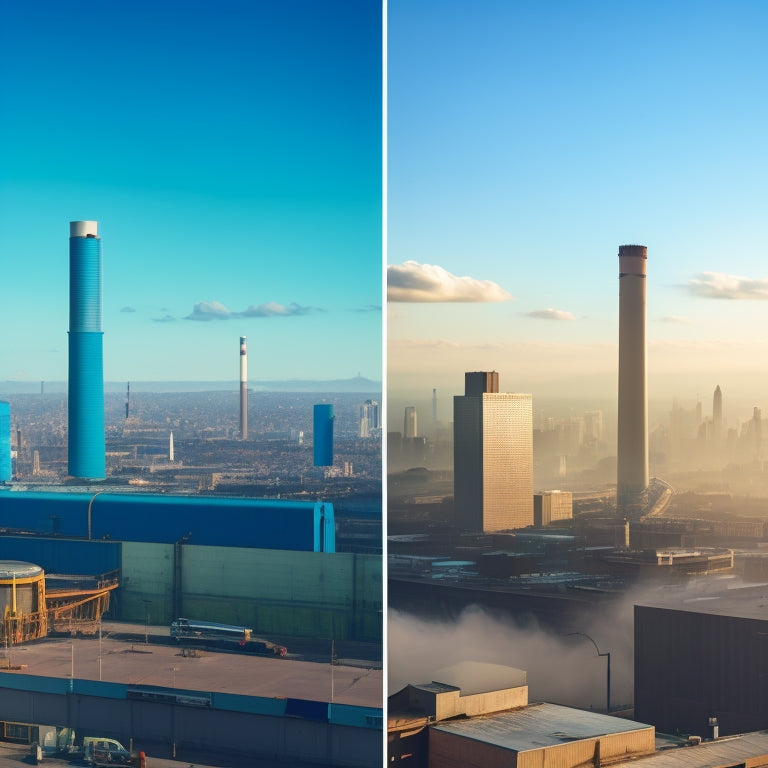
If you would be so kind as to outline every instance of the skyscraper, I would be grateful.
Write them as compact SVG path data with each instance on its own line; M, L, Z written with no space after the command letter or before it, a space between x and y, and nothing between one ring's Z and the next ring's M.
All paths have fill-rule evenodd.
M70 257L70 308L68 341L69 351L68 412L68 474L74 477L89 479L105 479L105 451L102 318L102 269L101 242L96 221L76 221L70 223L69 251Z
M246 337L241 335L240 340L240 438L245 441L248 437L248 421L247 398L247 354Z
M334 408L333 404L315 404L313 411L314 466L333 466L333 434Z
M371 437L379 427L379 402L368 399L359 408L360 421L359 432L359 436L364 438Z
M418 433L417 412L415 406L405 407L404 416L404 423L403 436L405 439L418 437Z
M617 487L617 508L621 515L626 507L643 501L649 483L646 348L646 275L647 247L638 245L621 245L619 249L620 272L619 277L619 370L618 395Z
M459 525L468 530L496 531L526 527L533 524L533 452L532 399L531 394L499 393L499 381L497 372L467 372L465 376L465 396L454 396L454 490L456 517Z
M720 441L722 438L722 393L719 385L717 385L713 396L713 420L712 437L714 441Z

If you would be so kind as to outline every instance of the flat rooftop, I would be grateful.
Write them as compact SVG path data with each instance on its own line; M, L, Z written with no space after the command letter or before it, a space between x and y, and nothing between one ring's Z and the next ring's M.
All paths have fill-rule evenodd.
M651 598L638 601L637 605L642 607L659 608L749 619L768 620L768 584L764 584L738 588L739 581L732 579L721 583L721 588L716 591L697 593L692 590L678 591L671 590L664 593L657 593ZM728 584L733 584L735 588L727 588ZM717 582L711 582L713 588Z
M175 645L147 643L104 636L100 642L98 638L52 638L11 647L0 661L0 686L6 677L21 674L68 679L74 673L75 679L100 680L133 685L161 686L181 690L219 692L269 698L295 698L377 708L383 706L383 674L381 669L280 658L198 650L198 656L183 656L181 647ZM21 669L2 669L8 663Z
M651 726L620 718L548 703L539 703L501 713L432 725L433 730L450 733L486 743L514 752L523 752L606 735L651 729Z

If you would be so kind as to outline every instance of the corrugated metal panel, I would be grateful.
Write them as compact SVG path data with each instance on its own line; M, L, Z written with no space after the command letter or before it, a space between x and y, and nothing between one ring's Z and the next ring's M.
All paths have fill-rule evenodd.
M91 696L114 699L125 699L128 686L126 684L111 682L75 679L73 688L73 692L80 695Z
M219 594L223 597L260 600L276 603L289 602L298 605L321 604L326 607L344 609L351 605L352 595L353 555L274 551L266 549L235 549L186 545L184 549L182 571L185 588L188 593L203 595Z
M379 708L363 707L351 705L337 704L332 703L328 705L329 713L328 719L331 724L342 725L379 730L383 730L383 710Z
M284 550L333 552L335 548L333 505L328 503L232 498L143 495L131 493L119 494L83 494L10 492L0 494L0 526L47 535L60 535L66 537L86 537L88 533L89 504L93 539L173 543L187 536L192 543L210 546L234 546Z
M650 756L636 759L631 764L637 768L702 768L702 766L733 766L743 763L748 766L768 764L768 731L761 732L704 743L696 746L664 750Z
M69 692L70 681L66 679L39 676L24 674L13 673L11 674L2 674L0 681L2 687L13 690L26 691L38 693L65 694Z
M286 699L264 698L217 692L212 692L212 707L219 710L276 716L284 716L286 707Z
M120 617L124 619L155 624L169 624L173 619L173 590L174 568L173 563L174 545L125 542L122 546L123 550L121 582L118 598L120 602Z
M121 561L121 542L86 541L0 536L0 559L16 559L39 565L47 573L90 575L104 574L119 569Z
M553 704L542 703L511 711L467 720L444 723L433 726L434 730L449 732L475 740L493 744L506 750L520 752L613 734L624 734L634 731L647 731L649 726L620 718L598 714L594 712L574 709Z
M328 703L315 701L291 698L287 698L285 715L321 722L327 722L328 718Z

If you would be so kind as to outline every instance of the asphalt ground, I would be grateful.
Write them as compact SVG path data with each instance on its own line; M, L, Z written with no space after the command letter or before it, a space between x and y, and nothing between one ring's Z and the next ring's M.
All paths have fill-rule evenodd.
M201 753L190 753L185 760L154 757L154 752L150 749L147 753L146 768L332 768L314 763L277 761L263 758L217 759L216 755ZM19 768L37 764L30 755L30 747L0 742L0 768ZM63 758L45 757L38 765L65 768L85 768L86 764L83 760L72 760Z
M160 686L182 690L213 691L272 698L288 697L372 707L383 707L383 676L380 660L360 658L343 658L338 651L353 650L354 656L375 655L378 646L346 649L334 643L336 662L331 664L330 643L311 641L298 654L287 644L289 655L285 658L196 649L190 654L170 640L166 628L152 627L138 635L129 625L105 625L101 637L52 638L12 647L0 654L0 685L4 675L29 674L51 677L110 681L138 685Z

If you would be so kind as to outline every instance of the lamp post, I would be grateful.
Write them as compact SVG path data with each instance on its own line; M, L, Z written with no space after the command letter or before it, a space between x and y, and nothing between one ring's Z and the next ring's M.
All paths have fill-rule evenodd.
M588 639L593 644L598 657L606 657L607 663L606 694L606 713L609 714L611 708L610 699L611 677L611 656L610 652L601 652L597 644L592 637L585 633L579 631L566 633L566 636L580 635Z

